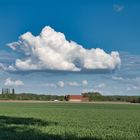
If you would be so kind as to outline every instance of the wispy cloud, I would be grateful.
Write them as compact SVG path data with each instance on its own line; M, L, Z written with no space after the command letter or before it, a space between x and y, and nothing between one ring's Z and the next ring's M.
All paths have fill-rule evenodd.
M96 86L97 88L101 88L105 87L105 83L102 83Z
M115 80L123 80L123 78L119 76L112 76L112 79Z
M40 85L44 87L56 88L58 86L56 84L52 83L47 83Z
M17 70L11 65L7 66L6 64L0 63L0 71L9 71L12 72Z
M73 81L71 82L67 82L67 85L70 86L80 86L81 84L77 82Z
M123 5L115 4L113 6L114 11L119 12L120 12L124 10L124 6Z
M55 88L59 87L63 88L64 86L68 86L75 87L84 86L84 87L88 85L88 81L86 80L80 81L82 82L72 81L63 81L61 80L55 83L46 83L41 85L44 86L52 88Z

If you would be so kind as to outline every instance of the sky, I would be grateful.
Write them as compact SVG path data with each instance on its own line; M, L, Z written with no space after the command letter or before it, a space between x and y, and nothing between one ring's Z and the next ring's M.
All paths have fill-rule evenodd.
M0 3L0 88L14 88L18 93L27 92L41 94L55 94L59 95L72 94L80 94L83 92L91 92L96 91L100 92L104 95L140 95L140 0L106 0L108 1L101 0L58 0L11 0L1 0Z

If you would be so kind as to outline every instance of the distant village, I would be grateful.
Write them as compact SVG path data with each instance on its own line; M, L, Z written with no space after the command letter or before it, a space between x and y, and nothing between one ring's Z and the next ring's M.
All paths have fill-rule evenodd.
M21 99L26 100L44 100L59 101L64 101L81 102L81 101L85 102L89 101L89 98L81 94L82 95L67 95L63 96L51 95L38 95L30 93L25 93L17 94L15 93L15 89L13 88L2 88L1 93L1 99L19 99L23 100Z
M16 93L14 88L3 88L1 89L0 100L31 100L48 101L61 101L78 102L84 102L101 101L112 101L127 102L136 103L140 103L140 96L127 96L111 95L105 96L98 92L92 92L82 93L78 95L78 94L59 95L46 94L42 94L26 93Z

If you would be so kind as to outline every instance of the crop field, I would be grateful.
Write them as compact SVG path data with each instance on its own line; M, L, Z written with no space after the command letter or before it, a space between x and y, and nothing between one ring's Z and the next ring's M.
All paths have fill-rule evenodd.
M69 103L16 103L0 102L0 140L140 140L140 105L128 104L103 104Z

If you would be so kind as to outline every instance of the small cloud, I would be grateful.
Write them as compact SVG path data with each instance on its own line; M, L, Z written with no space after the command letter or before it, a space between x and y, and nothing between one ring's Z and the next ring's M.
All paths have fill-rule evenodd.
M7 66L1 63L0 64L0 70L3 71L16 71L16 69L11 65Z
M73 81L69 81L65 82L67 81L60 81L62 80L58 81L57 83L46 83L41 85L44 86L54 88L61 87L62 89L65 85L68 86L72 86L70 87L74 86L72 87L84 86L88 85L88 81L86 80L84 80L80 82Z
M133 86L133 89L137 90L138 88L139 90L139 86Z
M103 93L102 92L102 91L98 89L94 89L93 92Z
M88 85L88 81L86 80L84 80L80 82L79 82L74 81L70 82L65 83L69 86L87 86Z
M122 77L114 76L111 78L114 80L123 80L123 78Z
M87 80L83 80L82 83L83 86L87 86L88 85L88 81Z
M114 11L119 12L123 11L124 7L123 5L115 4L113 6Z
M80 86L81 84L77 82L73 81L74 82L67 82L67 85L72 86Z
M23 81L19 80L11 80L11 78L7 78L5 81L4 85L7 86L17 86L15 87L20 86L24 85Z
M5 68L4 64L0 63L0 70L5 70Z
M132 89L129 87L127 87L127 91L130 91Z
M93 92L95 90L91 89L83 89L82 92L84 93L89 92Z
M104 85L106 84L102 83L96 86L98 88L102 88L106 86Z
M46 83L41 86L43 86L47 87L56 88L58 86L56 84L52 83Z
M63 81L58 81L57 86L58 86L62 88L66 85L65 84Z

